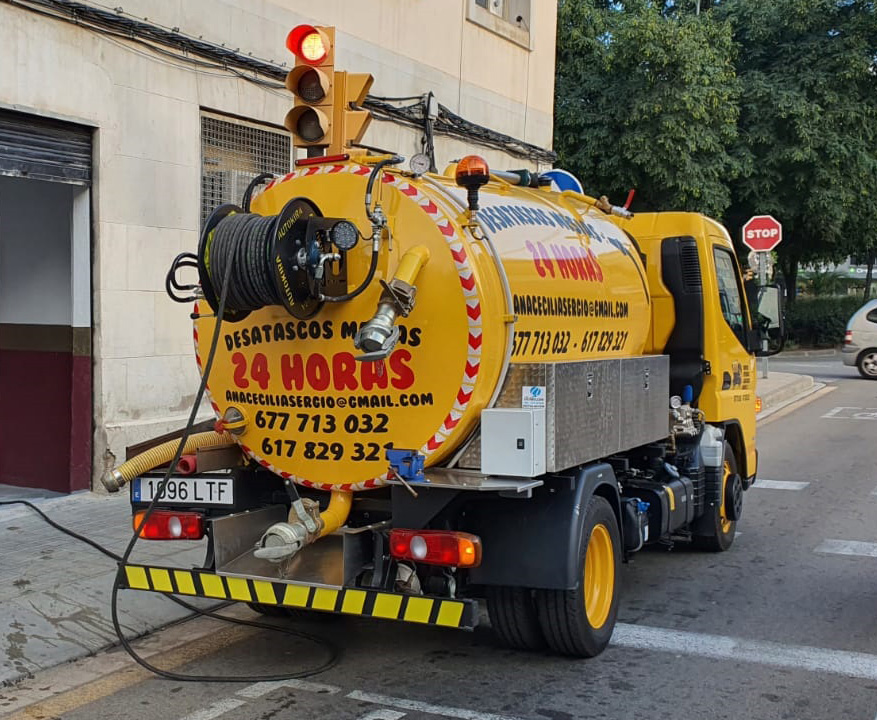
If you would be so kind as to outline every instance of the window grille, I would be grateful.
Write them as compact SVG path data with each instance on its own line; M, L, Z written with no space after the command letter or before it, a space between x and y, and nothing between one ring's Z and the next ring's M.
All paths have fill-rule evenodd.
M229 117L201 113L201 227L215 207L224 203L240 204L247 186L256 175L265 172L282 175L291 170L292 154L291 138L286 132Z

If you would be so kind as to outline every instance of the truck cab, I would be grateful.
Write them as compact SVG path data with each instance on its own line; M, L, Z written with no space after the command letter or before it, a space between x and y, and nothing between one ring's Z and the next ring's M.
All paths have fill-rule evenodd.
M739 472L750 485L757 471L755 433L756 353L760 351L760 340L751 320L746 288L732 242L726 229L711 218L696 213L639 213L631 219L618 222L636 239L646 267L652 299L652 331L646 352L670 355L670 393L682 396L686 386L691 386L692 402L703 412L706 422L723 425L726 438L733 448Z

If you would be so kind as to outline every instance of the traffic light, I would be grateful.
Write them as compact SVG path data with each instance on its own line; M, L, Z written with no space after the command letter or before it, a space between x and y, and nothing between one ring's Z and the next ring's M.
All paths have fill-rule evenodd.
M295 67L287 74L286 87L295 95L295 106L287 113L284 124L293 136L294 144L299 147L327 147L332 145L336 94L334 64L335 27L319 27L308 25L299 25L288 34L286 42L288 48L296 57Z
M345 148L360 142L371 119L371 115L368 110L360 109L373 82L373 75L366 73L358 73L338 72L336 76L336 96L342 101L337 103L336 110L340 116L340 122L336 122L341 134L340 145Z

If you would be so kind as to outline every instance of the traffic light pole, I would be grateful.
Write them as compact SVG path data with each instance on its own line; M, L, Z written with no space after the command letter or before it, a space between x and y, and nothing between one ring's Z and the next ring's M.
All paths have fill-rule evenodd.
M759 286L764 287L767 283L767 266L769 253L765 252L760 252L757 254L758 260ZM762 362L762 378L767 379L769 370L769 358L765 356L761 358ZM766 351L768 342L767 339L762 340L763 346L762 350Z

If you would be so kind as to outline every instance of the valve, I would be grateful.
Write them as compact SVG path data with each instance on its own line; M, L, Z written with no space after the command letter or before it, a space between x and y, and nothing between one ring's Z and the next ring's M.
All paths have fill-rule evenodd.
M400 335L400 330L395 324L397 316L407 317L413 309L415 302L416 289L414 282L421 269L429 259L429 250L423 246L416 246L405 253L400 262L395 275L389 283L381 282L384 288L376 311L372 318L361 326L354 339L354 346L365 353L356 357L357 361L375 361L387 358L393 350Z

